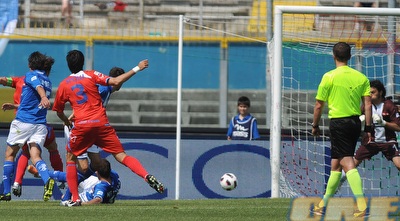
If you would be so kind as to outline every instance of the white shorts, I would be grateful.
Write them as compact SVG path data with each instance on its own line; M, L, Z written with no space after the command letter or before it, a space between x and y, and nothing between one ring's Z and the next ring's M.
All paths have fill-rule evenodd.
M93 153L98 153L100 152L100 148L98 146L94 145L92 146L86 150L88 151L86 152ZM83 159L88 158L88 157L87 153L85 153L77 157L79 159Z
M87 199L87 193L93 193L95 185L97 185L100 181L97 176L93 176L93 175L88 178L80 183L78 187L79 195L80 198L82 202L86 202L90 200Z
M45 124L34 124L21 122L15 119L11 122L9 134L7 139L7 143L9 146L13 146L18 145L21 147L26 143L28 144L32 143L36 143L39 147L43 147L48 132L47 127Z

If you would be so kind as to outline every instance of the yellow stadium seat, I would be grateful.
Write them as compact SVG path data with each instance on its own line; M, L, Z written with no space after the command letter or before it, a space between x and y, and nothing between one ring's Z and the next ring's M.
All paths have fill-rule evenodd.
M247 26L247 31L253 33L265 33L267 30L267 4L266 0L254 0L252 5L251 16L252 17L249 21L248 28ZM293 33L293 27L303 30L312 30L314 23L314 15L301 15L296 14L292 15L284 15L285 17L289 16L292 17L291 19L284 19L284 29L290 29ZM280 5L305 6L316 6L318 2L314 0L310 1L299 1L283 0L278 1L273 1L273 6Z

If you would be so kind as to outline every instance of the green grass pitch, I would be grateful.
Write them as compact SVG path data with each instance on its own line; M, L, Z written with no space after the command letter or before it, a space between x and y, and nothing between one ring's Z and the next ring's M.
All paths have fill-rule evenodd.
M169 220L176 221L183 220L187 221L194 220L222 220L255 221L259 220L267 221L269 220L274 221L287 220L287 214L289 210L290 203L290 199L279 199L259 198L257 199L226 199L178 200L116 200L115 204L103 205L85 206L69 208L60 206L58 201L50 201L46 202L40 201L32 201L14 200L7 202L0 202L0 220L41 220L39 221L50 220L54 221L73 220L110 220L114 221L137 220L143 221L150 220Z

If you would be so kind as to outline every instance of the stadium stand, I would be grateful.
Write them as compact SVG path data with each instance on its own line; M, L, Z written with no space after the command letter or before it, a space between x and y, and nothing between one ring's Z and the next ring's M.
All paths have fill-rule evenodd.
M177 97L177 91L173 89L156 90L152 89L121 89L120 91L112 95L107 108L107 113L111 123L115 125L149 126L176 127ZM183 90L182 95L182 127L202 127L219 128L219 91L213 90ZM237 112L237 98L243 95L248 96L251 100L251 114L256 117L261 128L265 128L266 124L266 120L265 91L246 90L246 91L237 90L228 92L228 104L227 123ZM49 123L60 123L54 112L48 112L48 119ZM66 109L66 113L72 109Z
M316 19L315 29L322 32L331 33L331 37L337 34L343 36L345 35L341 32L339 33L334 30L354 30L359 31L358 35L362 37L365 35L371 37L374 35L379 35L379 29L381 29L381 24L387 23L387 21L382 20L377 16L353 16L335 15L337 16L329 15L318 15ZM337 0L319 0L318 3L321 6L351 7L353 7L355 1ZM374 2L379 7L388 7L388 0L367 0L363 2ZM375 24L372 30L367 29L368 32L360 31L365 27L359 25L364 23L359 23L359 21L369 22ZM398 8L398 1L395 2ZM347 32L351 35L353 32Z
M260 33L258 32L265 33L267 30L267 1L263 0L265 1L253 1L252 8L250 13L251 17L247 28L248 32L253 33ZM283 0L279 0L277 1L273 1L273 6L280 5L289 5L310 6L316 6L317 2L314 0L293 1ZM296 26L307 29L312 29L313 24L306 24L301 23ZM299 15L295 15L293 16L297 16Z
M128 4L124 12L114 12L112 8L100 9L94 3L106 3L111 1L101 0L92 0L88 1L74 1L73 7L74 27L93 27L95 22L97 28L106 28L115 25L119 22L126 26L128 24L135 24L128 22L137 19L155 20L159 16L197 15L201 12L205 15L212 15L216 17L229 16L248 16L250 12L251 0L203 0L202 6L199 5L199 1L195 0L186 1L180 0L143 0L143 6L140 0L125 0L124 2ZM19 10L20 18L19 27L23 27L28 24L31 27L42 27L53 28L62 27L61 6L61 2L54 0L20 0L20 5Z

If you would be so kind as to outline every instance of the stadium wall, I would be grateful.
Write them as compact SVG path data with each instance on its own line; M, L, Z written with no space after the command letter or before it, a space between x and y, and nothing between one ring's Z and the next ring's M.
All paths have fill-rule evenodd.
M228 198L270 197L270 169L268 141L245 141L237 142L222 140L210 140L189 139L181 141L180 199ZM154 133L154 138L138 139L128 137L135 137L134 133L123 133L119 135L127 153L138 158L149 173L153 174L165 184L167 190L162 194L158 194L141 178L119 163L108 154L101 154L111 162L112 168L119 173L122 185L119 195L117 199L175 199L176 192L175 187L176 143L175 139L157 139L158 135ZM42 200L43 183L41 179L35 178L28 173L24 176L22 196L18 198L13 196L13 200ZM233 172L238 178L238 187L232 191L226 191L221 188L219 182L220 177L227 172ZM61 132L56 132L56 138L61 156L65 156L65 141ZM7 130L0 130L0 143L6 144ZM64 191L56 188L53 195L56 200L60 199ZM47 151L44 151L42 158L50 165ZM4 163L4 158L0 158L0 165Z

